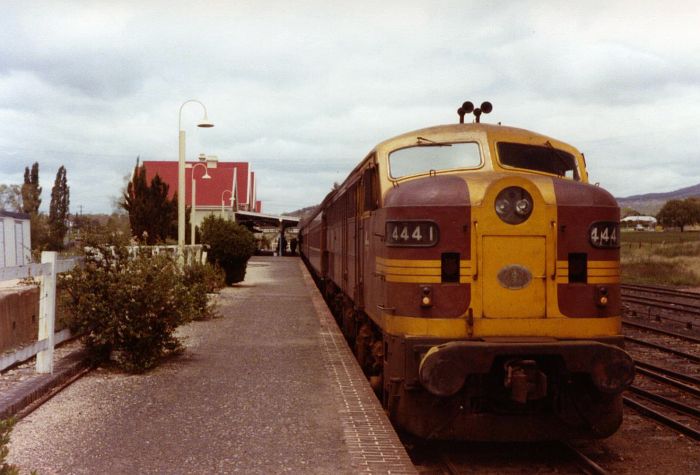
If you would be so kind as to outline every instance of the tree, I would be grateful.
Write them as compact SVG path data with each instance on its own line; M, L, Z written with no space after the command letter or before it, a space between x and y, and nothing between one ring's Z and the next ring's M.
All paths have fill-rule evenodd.
M131 181L128 183L126 192L124 194L121 206L128 212L131 230L132 235L139 241L146 237L150 237L148 230L149 223L148 206L148 185L146 179L146 172L145 167L139 167L138 160Z
M64 240L68 229L69 201L69 188L67 184L66 169L62 165L57 172L53 188L52 188L48 222L49 226L49 243L48 248L51 250L62 250Z
M24 181L21 187L22 205L22 211L30 215L31 225L31 241L33 250L42 250L48 242L48 233L46 221L46 217L39 214L39 209L42 201L41 198L42 189L39 185L39 165L36 161L31 168L25 166Z
M172 223L177 220L177 196L174 196L172 200L168 200L168 195L169 185L163 181L157 173L151 181L149 193L150 197L150 202L153 214L152 223L153 232L159 241L165 242L167 238L171 235Z
M21 190L19 185L12 185L0 184L0 210L19 212L22 210L22 199Z
M204 218L201 225L202 235L202 242L209 245L208 258L209 262L222 268L225 273L226 283L230 285L244 280L247 262L256 250L254 235L245 227L217 216L210 215Z
M146 177L146 168L137 163L131 181L127 184L127 189L123 196L121 205L129 214L129 220L132 234L136 239L149 245L165 241L171 234L173 228L172 224L177 218L177 195L169 200L168 195L169 186L157 175L152 179L149 186Z
M682 233L684 231L684 227L690 225L700 223L700 201L696 198L688 198L684 200L671 200L665 203L657 215L657 219L660 224L666 227L679 227Z
M42 189L39 185L39 167L38 162L34 162L30 171L29 167L25 167L24 182L21 188L22 206L24 212L30 214L37 214L42 200L40 197Z

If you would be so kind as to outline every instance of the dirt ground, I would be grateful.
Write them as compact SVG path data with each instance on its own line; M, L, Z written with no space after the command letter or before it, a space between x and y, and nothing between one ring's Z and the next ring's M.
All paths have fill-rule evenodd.
M656 423L626 407L624 421L620 431L605 440L574 443L575 446L611 473L628 474L700 474L700 443Z

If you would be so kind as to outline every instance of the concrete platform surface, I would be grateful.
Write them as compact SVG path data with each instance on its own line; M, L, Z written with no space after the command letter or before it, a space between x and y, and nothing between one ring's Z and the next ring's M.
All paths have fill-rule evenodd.
M180 330L187 352L144 375L127 375L97 369L73 384L17 424L12 436L9 460L25 470L36 469L42 474L63 473L88 474L179 473L416 473L411 462L367 384L306 271L297 258L258 257L250 260L245 283L223 290L218 298L220 318L189 324Z

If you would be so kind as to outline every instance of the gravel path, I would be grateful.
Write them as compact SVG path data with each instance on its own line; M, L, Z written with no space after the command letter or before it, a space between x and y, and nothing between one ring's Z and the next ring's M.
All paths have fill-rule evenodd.
M144 375L125 375L99 369L73 384L18 424L13 432L9 459L24 470L36 469L43 475L58 473L266 473L351 473L351 465L337 412L335 394L326 377L320 349L318 321L299 273L298 260L290 259L271 266L264 263L250 265L245 284L224 290L219 297L219 311L224 317L204 322L195 322L180 329L188 350L183 355Z

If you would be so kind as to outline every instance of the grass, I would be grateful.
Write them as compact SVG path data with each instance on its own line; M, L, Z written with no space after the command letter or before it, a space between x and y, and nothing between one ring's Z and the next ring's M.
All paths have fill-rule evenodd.
M696 231L687 231L683 232L677 231L650 232L644 231L637 232L633 231L623 231L621 234L622 245L625 246L633 243L652 244L688 242L693 242L700 241L700 232Z
M622 239L621 248L621 267L623 283L629 283L691 287L700 287L700 232L626 232L621 235Z

